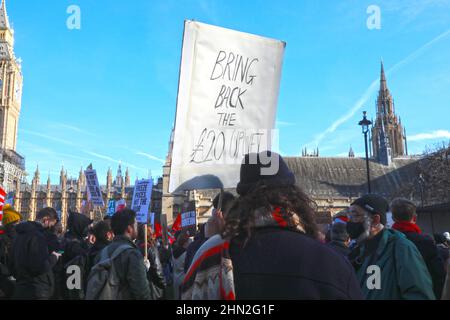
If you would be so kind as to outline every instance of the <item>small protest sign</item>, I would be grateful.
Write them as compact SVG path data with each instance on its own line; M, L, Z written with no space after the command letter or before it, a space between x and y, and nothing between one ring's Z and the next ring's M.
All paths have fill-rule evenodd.
M273 131L275 122L282 63L285 47L284 42L189 20L185 22L180 71L174 139L170 176L169 192L188 190L235 187L239 180L239 169L245 154L271 150L276 142Z
M187 228L194 225L195 227L196 223L196 212L194 211L190 211L188 212L182 213L181 215L182 223L181 221L182 227L183 228Z
M152 179L143 179L145 180L136 181L133 195L132 204L132 209L137 213L137 219L139 223L148 223L148 212L150 208L151 198L153 183Z
M110 199L108 203L107 215L109 216L113 216L115 214L116 210L116 201L112 199Z
M99 184L97 175L96 170L92 169L87 169L89 170L85 170L86 183L88 199L92 204L94 206L103 207L104 203L101 190Z

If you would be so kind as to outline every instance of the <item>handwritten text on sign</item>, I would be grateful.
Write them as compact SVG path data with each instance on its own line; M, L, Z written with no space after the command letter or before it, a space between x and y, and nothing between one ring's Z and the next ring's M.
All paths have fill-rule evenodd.
M139 223L147 223L148 216L148 212L150 207L152 187L153 185L152 179L147 179L149 180L144 180L136 181L133 197L132 204L132 209L137 213L137 219Z
M220 181L216 187L235 187L239 177L239 167L245 154L271 149L272 139L272 131L275 121L282 60L285 44L280 41L186 20L182 56L173 153L169 191L209 188L211 181Z

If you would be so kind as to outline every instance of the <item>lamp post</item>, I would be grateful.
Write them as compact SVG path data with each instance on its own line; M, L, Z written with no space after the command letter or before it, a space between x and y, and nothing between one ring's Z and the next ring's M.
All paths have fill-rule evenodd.
M366 112L367 111L363 111L363 119L358 123L362 128L362 132L364 136L365 142L365 147L366 165L367 175L368 193L371 193L370 172L369 164L368 145L368 141L367 136L369 131L369 127L372 123L371 121L367 119Z

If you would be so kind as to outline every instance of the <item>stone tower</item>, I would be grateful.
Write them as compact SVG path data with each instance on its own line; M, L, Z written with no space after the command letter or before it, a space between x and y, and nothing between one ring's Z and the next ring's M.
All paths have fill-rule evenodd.
M405 155L405 151L406 139L400 118L395 113L395 106L393 98L387 85L383 62L381 63L380 87L377 100L377 113L375 122L372 131L372 139L373 155L375 159L383 163L386 163L386 156L393 158Z
M19 118L21 108L22 86L23 82L20 59L17 59L14 52L14 31L10 25L7 13L5 0L2 0L0 8L0 152L0 183L9 191L14 190L16 185L15 180L23 181L25 171L25 162L23 157L16 153L17 137Z

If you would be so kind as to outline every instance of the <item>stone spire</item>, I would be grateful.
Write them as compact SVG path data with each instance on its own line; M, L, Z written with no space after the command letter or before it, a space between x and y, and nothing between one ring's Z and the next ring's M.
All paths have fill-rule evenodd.
M354 158L355 156L354 151L351 145L349 150L348 157L350 158Z
M373 155L375 159L381 162L386 162L380 158L385 158L381 154L381 143L385 143L386 138L391 149L391 157L393 158L405 155L404 134L402 124L395 113L394 100L387 86L386 74L385 73L383 61L381 61L380 83L380 87L376 104L376 119L373 125L371 134L372 138L372 143ZM380 140L381 134L385 137Z
M106 188L108 192L110 192L112 188L113 181L112 172L111 168L108 168L107 175Z
M5 29L11 29L8 16L7 13L5 0L2 0L1 6L0 9L0 29L4 30Z
M387 83L384 68L383 60L381 60L381 65L380 82L380 91L386 91L387 89Z
M50 173L48 176L46 188L46 205L47 207L51 207L52 206L51 201L52 198L51 193L51 184Z
M129 187L131 184L129 172L128 166L126 169L125 176L125 187Z
M78 179L78 186L80 189L84 188L85 184L85 177L83 168L81 166Z
M123 179L121 164L120 163L117 171L116 178L114 184L117 187L123 187L124 182Z
M39 166L37 165L36 171L35 171L33 180L37 187L38 186L40 185L40 175Z

